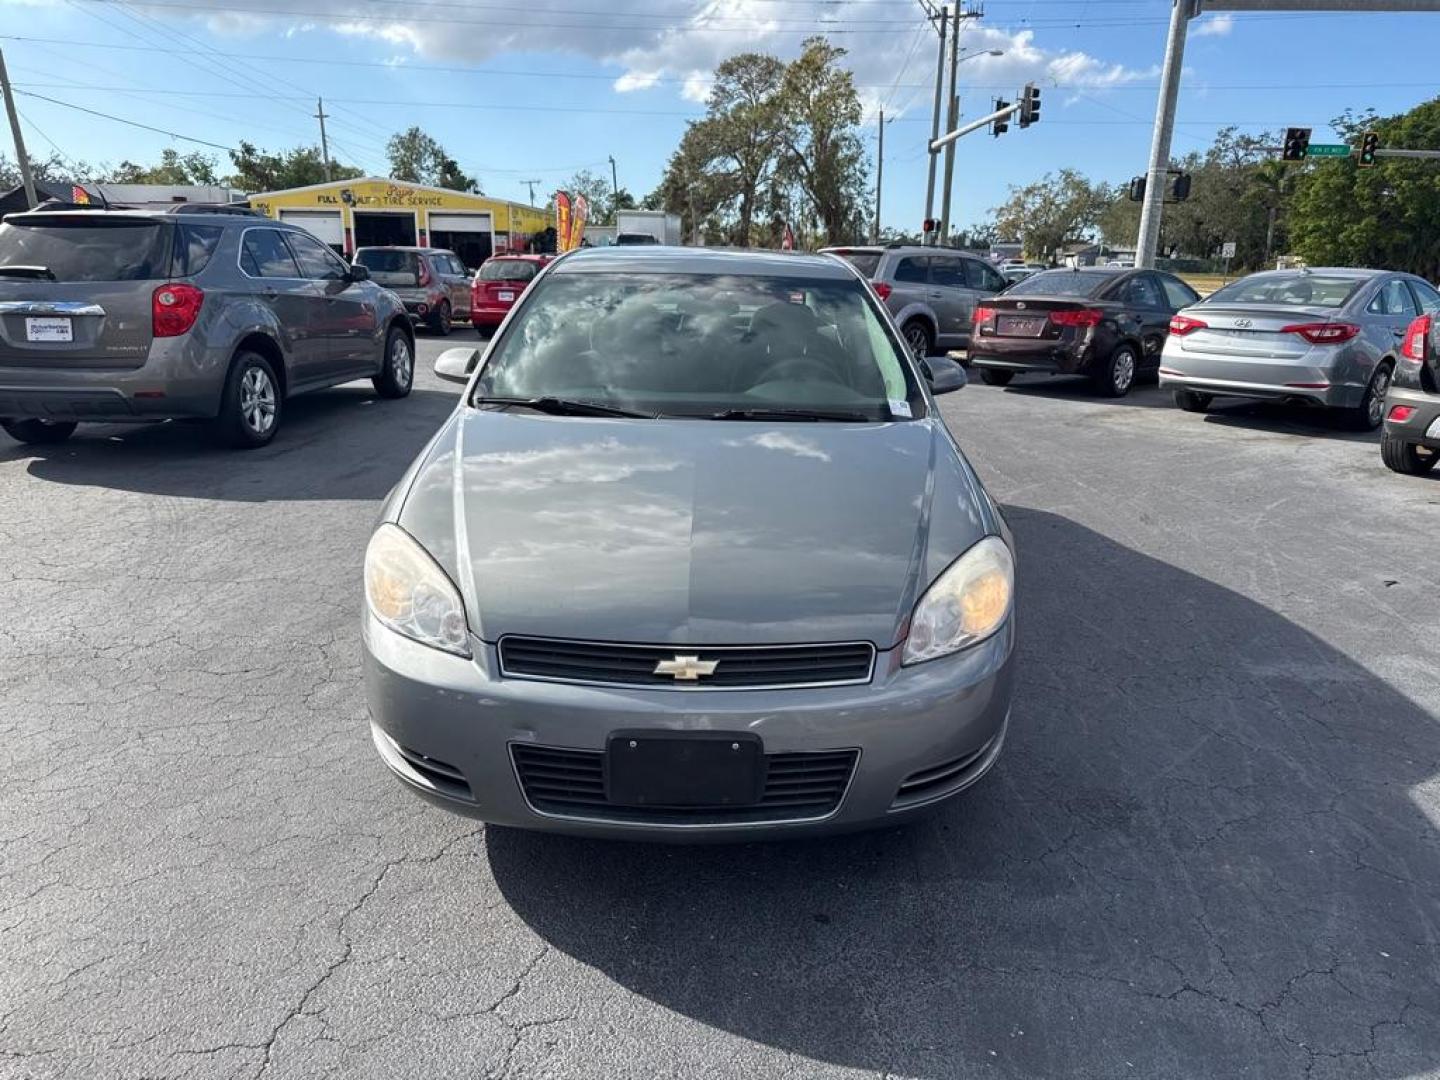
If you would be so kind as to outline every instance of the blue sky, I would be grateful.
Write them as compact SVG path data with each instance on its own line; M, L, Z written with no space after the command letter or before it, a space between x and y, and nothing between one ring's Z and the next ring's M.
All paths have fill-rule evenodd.
M17 91L32 154L59 153L92 162L153 161L166 146L224 152L80 112L65 102L226 147L244 139L270 149L317 141L314 97L324 94L336 158L382 173L387 134L417 123L438 137L490 194L525 201L530 177L541 197L581 165L606 174L614 154L621 184L640 195L654 186L687 121L702 110L706 74L725 56L752 48L792 56L805 34L824 31L845 48L868 109L887 106L884 223L915 228L922 214L935 39L916 0L535 0L217 0L0 0L0 41ZM957 221L971 223L1004 198L1007 187L1065 165L1116 182L1144 170L1170 3L1166 0L987 0L984 19L966 23L961 52L1004 49L1005 57L980 56L961 65L963 113L973 117L989 111L991 97L1034 79L1045 89L1041 124L997 139L981 132L960 141L955 192ZM1314 141L1327 141L1327 121L1347 107L1399 112L1440 92L1426 59L1440 42L1440 15L1244 14L1206 16L1192 24L1175 150L1201 149L1225 123L1260 131L1291 125L1314 126ZM873 113L865 136L875 153Z

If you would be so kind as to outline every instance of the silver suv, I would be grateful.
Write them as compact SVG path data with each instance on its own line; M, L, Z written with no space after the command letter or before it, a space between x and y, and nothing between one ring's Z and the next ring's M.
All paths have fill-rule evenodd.
M975 306L982 300L1003 290L1010 283L989 263L981 257L951 249L898 244L884 247L836 247L822 250L852 262L871 283L888 308L912 349L922 358L940 350L967 347L973 327Z
M382 398L408 395L413 377L414 334L401 302L305 231L249 214L65 210L11 214L0 225L0 428L26 443L57 443L71 436L80 421L126 422L177 418L208 419L225 442L242 448L267 444L279 429L286 397L368 376Z
M453 318L468 324L471 318L471 275L457 255L448 250L417 247L361 247L354 254L354 264L366 267L374 281L392 290L401 300L414 321L443 336L450 332Z

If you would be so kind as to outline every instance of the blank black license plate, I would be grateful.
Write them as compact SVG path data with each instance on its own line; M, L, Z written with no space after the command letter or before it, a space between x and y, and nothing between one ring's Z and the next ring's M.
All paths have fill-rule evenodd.
M608 738L605 765L606 798L612 803L638 807L690 806L740 806L758 803L763 793L765 767L762 741L751 733L700 732L671 735L623 731L614 733Z
M1047 320L1042 317L1002 316L997 317L997 334L1005 336L1036 337L1042 333Z

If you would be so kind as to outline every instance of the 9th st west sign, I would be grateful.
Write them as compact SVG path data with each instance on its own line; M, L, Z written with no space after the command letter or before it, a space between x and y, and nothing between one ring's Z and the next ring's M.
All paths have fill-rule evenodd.
M1306 148L1306 157L1349 157L1352 151L1347 144L1312 144Z

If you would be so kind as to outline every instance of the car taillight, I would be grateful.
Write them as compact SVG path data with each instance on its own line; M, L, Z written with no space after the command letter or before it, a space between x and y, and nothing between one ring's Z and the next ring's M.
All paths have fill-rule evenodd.
M1329 344L1346 342L1357 336L1361 329L1357 324L1344 323L1320 322L1318 323L1292 324L1281 328L1280 333L1294 333L1313 344Z
M993 320L996 315L996 309L986 306L981 305L976 307L974 313L974 323L977 325Z
M152 335L158 338L179 336L188 332L196 322L204 300L204 293L200 288L184 283L160 285L152 294Z
M893 290L891 284L884 282L872 282L872 287L879 298L883 301L888 300Z
M1414 407L1402 405L1397 405L1392 407L1388 415L1387 419L1394 422L1398 422L1402 423L1408 421L1415 411Z
M1187 316L1177 314L1169 321L1169 333L1176 336L1184 336L1195 331L1208 328L1208 324L1202 320Z
M1432 320L1430 315L1420 315L1409 324L1400 352L1402 357L1413 362L1420 363L1424 361L1427 338L1432 328Z
M417 260L418 265L417 280L417 286L424 287L431 285L432 277L429 269L425 260L422 258Z
M1104 319L1104 312L1097 309L1080 309L1078 310L1066 310L1052 311L1049 316L1052 323L1059 326L1089 328L1097 325Z

